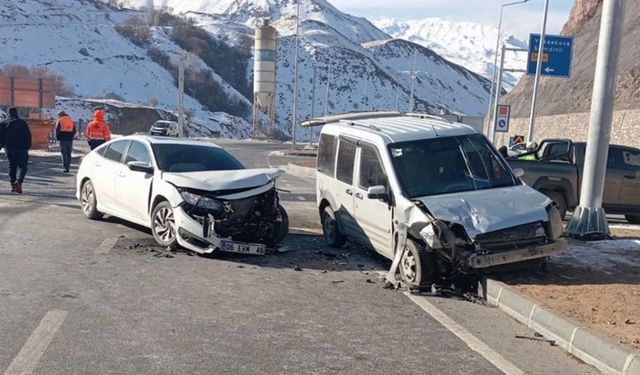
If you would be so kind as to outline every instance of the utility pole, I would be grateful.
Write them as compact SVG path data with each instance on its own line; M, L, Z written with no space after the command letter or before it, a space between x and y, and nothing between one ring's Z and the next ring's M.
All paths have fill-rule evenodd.
M602 201L609 145L617 76L617 68L622 40L622 36L625 13L625 0L604 0L602 10L597 56L592 97L592 101L583 175L580 193L580 202L566 228L566 232L572 237L582 239L602 239L608 237L609 229L605 211L602 207Z
M414 86L416 71L416 65L417 49L414 50L413 65L411 73L411 86L410 93L409 108L408 113L413 112L414 108Z
M492 135L491 139L493 144L495 145L496 141L495 125L496 125L498 113L498 108L501 95L502 87L501 88L503 75L506 49L504 44L501 49L501 59L497 81L497 87L496 91L492 122L490 125L490 132Z
M395 107L396 111L398 111L399 105L399 92L400 86L398 85L396 86L396 90Z
M181 138L184 136L184 79L185 81L184 73L185 65L185 60L184 56L181 56L178 61L179 69L179 83L178 106L178 130Z
M326 117L328 113L328 106L329 96L331 77L331 68L332 60L330 55L329 58L327 68L327 83L325 97L325 105L324 116Z
M538 49L536 72L534 80L534 85L533 90L531 110L529 122L529 126L527 138L527 142L532 142L534 129L535 125L535 117L538 89L542 66L544 51L545 37L547 20L549 4L549 0L545 0L544 12L543 13L542 27L540 35L540 39Z
M313 71L312 91L311 108L310 118L314 118L315 114L315 108L316 88L317 70L317 66L315 65L314 64ZM309 127L310 134L309 141L309 145L311 145L314 134L315 133L313 127Z
M368 72L367 73L367 79L365 82L364 94L363 97L365 101L365 107L368 111L369 107L368 90L369 81Z
M297 107L298 87L298 83L299 43L300 16L300 4L301 0L297 0L297 13L296 22L295 45L294 72L294 86L293 99L292 122L292 149L296 149L296 139L297 117Z

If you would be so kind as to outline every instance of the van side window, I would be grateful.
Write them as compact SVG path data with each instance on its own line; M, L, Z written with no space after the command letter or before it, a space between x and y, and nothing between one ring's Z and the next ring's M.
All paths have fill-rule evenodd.
M336 152L337 141L335 136L327 134L322 134L320 138L320 142L318 150L317 163L317 171L327 175L333 177L334 175Z
M361 188L365 189L365 190L372 186L376 186L380 185L385 186L387 185L387 180L383 169L377 154L374 149L367 147L361 147L360 160L359 183Z
M338 180L348 184L353 184L353 173L356 149L356 145L353 143L347 141L341 140L339 146L336 176Z
M622 158L624 163L624 167L630 169L640 170L640 152L637 152L629 150L623 150L622 153Z

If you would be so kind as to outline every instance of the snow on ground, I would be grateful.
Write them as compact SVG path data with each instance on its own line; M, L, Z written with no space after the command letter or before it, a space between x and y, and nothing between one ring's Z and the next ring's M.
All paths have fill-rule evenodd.
M602 271L606 273L613 271L620 267L634 267L640 270L640 240L620 239L622 240L608 240L588 242L582 242L570 243L569 248L566 252L552 257L554 263L575 267L593 269Z

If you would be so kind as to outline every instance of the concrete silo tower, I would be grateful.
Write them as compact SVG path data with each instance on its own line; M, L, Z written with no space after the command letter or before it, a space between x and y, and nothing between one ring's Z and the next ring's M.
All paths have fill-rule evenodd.
M261 20L255 30L254 67L254 103L253 126L253 136L257 137L265 134L262 124L265 114L268 121L266 135L271 136L273 131L273 127L275 120L275 100L276 80L277 32L275 28L269 25L268 20Z

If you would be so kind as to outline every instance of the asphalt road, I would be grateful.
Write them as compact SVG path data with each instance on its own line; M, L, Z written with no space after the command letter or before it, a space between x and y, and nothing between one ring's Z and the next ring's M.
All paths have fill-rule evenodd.
M148 230L111 218L98 221L85 220L73 195L74 176L61 173L57 156L33 158L23 196L9 194L4 154L0 156L0 373L73 374L138 374L337 373L344 374L483 373L588 374L596 371L569 356L560 349L543 342L516 339L514 335L535 335L496 309L459 299L416 296L411 299L401 291L383 289L380 276L390 265L381 256L356 248L328 249L320 236L289 235L284 247L289 252L261 257L226 255L203 257L180 253L171 254L155 246ZM313 193L313 180L286 174L278 185L292 191L283 199L294 226L317 227L317 212L307 195ZM289 147L259 142L222 142L248 166L282 165L286 160L271 153Z

